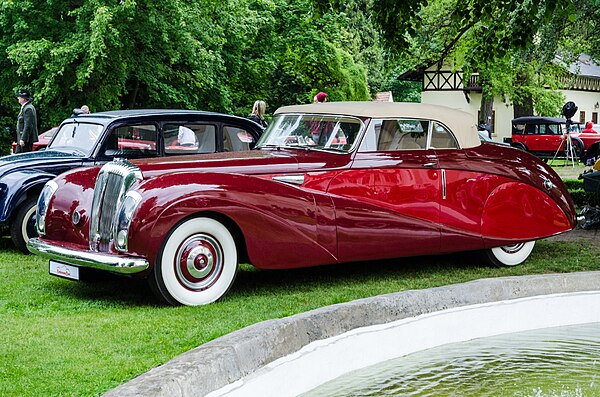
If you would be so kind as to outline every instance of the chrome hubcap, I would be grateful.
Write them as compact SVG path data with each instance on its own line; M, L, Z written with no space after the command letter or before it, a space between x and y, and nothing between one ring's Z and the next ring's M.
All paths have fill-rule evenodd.
M178 249L174 264L179 282L185 287L191 290L196 291L207 289L217 281L223 269L223 252L221 247L216 239L209 235L203 234L199 234L190 237L183 242Z
M525 244L526 243L518 243L514 244L508 245L501 247L501 248L503 251L509 254L513 254L521 250Z

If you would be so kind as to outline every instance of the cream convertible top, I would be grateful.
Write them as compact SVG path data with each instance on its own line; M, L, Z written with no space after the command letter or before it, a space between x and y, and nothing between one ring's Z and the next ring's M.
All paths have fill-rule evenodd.
M328 102L316 104L285 106L276 110L275 114L290 113L304 113L338 115L354 116L372 118L412 118L438 121L448 127L455 135L461 148L477 147L481 144L477 131L477 127L472 116L468 113L458 110L443 106L415 103L393 102Z

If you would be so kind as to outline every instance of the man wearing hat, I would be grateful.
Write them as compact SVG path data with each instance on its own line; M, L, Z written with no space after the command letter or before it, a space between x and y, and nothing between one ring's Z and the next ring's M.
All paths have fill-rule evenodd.
M21 110L18 116L17 127L17 144L16 151L17 153L24 152L28 152L32 151L33 143L38 141L37 115L34 107L31 103L32 97L30 91L26 89L20 89L17 93L18 100L21 105Z

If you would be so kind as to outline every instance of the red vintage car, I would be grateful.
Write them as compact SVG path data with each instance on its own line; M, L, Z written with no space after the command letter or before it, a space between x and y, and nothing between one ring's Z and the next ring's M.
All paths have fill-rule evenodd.
M265 269L295 268L337 263L478 250L484 262L499 266L512 266L524 262L534 248L535 240L572 230L577 222L574 206L561 179L539 159L518 149L480 142L473 117L469 114L439 106L406 103L334 102L280 108L257 145L258 150L193 157L109 162L104 166L68 172L47 183L38 201L37 227L40 238L29 240L29 251L50 258L50 273L78 279L88 268L147 278L156 294L170 304L198 305L212 302L225 295L234 280L239 262Z
M572 154L575 159L583 158L585 154L593 144L600 141L600 134L596 132L581 131L581 125L578 123L574 123L567 127L566 119L549 117L533 116L524 116L512 120L512 131L511 146L527 151L541 158L547 159L551 159L555 157L565 157L567 147L567 139L570 139L573 150Z

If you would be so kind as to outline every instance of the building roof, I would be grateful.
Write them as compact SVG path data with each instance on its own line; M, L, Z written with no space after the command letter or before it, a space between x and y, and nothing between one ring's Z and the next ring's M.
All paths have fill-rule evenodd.
M576 61L569 65L568 70L572 73L579 76L589 77L600 78L600 65L587 54L583 54L578 57ZM555 58L558 63L564 64L563 58L559 54Z
M393 102L393 96L391 91L387 91L385 92L378 92L374 100L378 102Z
M320 114L353 116L365 118L401 118L431 120L437 121L446 126L454 133L462 148L479 146L480 142L477 131L477 126L473 115L463 111L443 106L419 103L397 102L331 102L303 105L284 106L276 110L275 114L292 113Z

